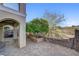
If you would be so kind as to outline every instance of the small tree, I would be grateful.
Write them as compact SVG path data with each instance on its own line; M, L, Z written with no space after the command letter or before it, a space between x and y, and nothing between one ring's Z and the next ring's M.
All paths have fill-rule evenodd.
M49 28L48 27L48 21L44 19L40 18L36 18L34 19L30 22L26 24L26 31L28 32L32 32L34 34L38 35L40 32L42 36L43 33L47 33Z
M48 20L49 28L48 37L50 33L51 37L53 33L54 34L53 32L52 34L52 30L54 32L57 28L57 26L59 26L61 22L65 20L64 17L64 15L59 14L55 13L46 12L45 11L44 18ZM55 34L57 34L56 32Z

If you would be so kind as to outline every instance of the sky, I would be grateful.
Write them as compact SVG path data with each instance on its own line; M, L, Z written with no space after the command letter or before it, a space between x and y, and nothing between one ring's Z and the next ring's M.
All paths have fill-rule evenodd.
M64 23L60 25L65 26L79 25L79 3L27 3L26 6L26 11L27 15L26 18L26 22L28 22L35 18L39 18L43 17L43 16L46 10L47 11L53 13L64 14L65 18L65 22L62 22ZM5 6L7 6L13 9L18 10L20 10L18 8L18 4L16 3L12 3L6 4L5 2Z
M61 25L63 26L66 26L79 25L79 4L75 3L27 3L26 6L26 11L27 15L26 20L28 22L35 18L39 18L43 17L44 14L46 10L52 13L64 14L65 18L65 22Z

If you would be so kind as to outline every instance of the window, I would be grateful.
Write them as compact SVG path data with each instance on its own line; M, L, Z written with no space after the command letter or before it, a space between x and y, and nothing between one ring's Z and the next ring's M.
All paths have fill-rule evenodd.
M13 36L13 30L9 27L4 27L4 38L12 38Z
M19 11L19 4L17 3L4 3L3 5L9 8L14 9L14 10Z

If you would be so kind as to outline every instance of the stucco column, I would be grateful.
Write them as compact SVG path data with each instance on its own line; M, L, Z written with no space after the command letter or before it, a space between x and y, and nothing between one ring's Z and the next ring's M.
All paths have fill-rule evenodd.
M24 3L19 3L19 12L26 15L26 4Z
M4 35L3 37L4 32L3 31L3 27L0 27L0 41L4 41Z
M26 46L26 34L25 30L26 26L25 28L25 22L21 23L20 22L19 33L19 40L18 38L19 47L21 48Z
M17 29L18 28L14 27L13 32L13 39L18 39L17 36Z

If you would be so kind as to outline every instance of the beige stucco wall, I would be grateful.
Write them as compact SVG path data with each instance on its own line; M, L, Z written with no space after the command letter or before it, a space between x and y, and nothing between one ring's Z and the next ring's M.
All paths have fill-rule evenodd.
M0 27L0 41L2 41L3 35L3 29L4 28Z
M19 12L16 13L18 14L14 13L13 14L13 10L11 14L11 12L6 12L8 11L2 10L0 8L0 22L4 20L6 19L4 18L8 18L16 20L18 23L19 21L19 28L20 26L19 32L19 36L18 43L20 48L24 47L25 45L26 47L26 37L25 32L26 34L25 29L25 23L26 25L25 20L25 16L23 16L19 15Z

